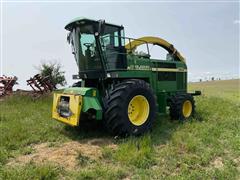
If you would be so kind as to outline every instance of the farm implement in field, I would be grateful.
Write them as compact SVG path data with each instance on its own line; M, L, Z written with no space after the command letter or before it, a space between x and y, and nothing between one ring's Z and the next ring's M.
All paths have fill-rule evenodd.
M16 83L17 85L17 78L16 76L12 77L2 76L0 78L0 96L2 96L10 94L13 92L13 87Z
M48 77L41 76L40 74L37 74L30 78L31 79L26 80L27 84L28 85L33 89L34 93L39 93L41 94L53 91L55 88L56 90L56 88L51 81L50 81Z
M103 20L97 21L85 18L78 18L66 25L65 29L69 31L67 38L72 47L72 52L75 58L79 70L78 74L72 77L80 80L71 87L65 89L61 92L54 92L52 117L57 120L72 126L79 126L81 121L93 119L97 121L103 121L108 130L115 135L139 135L150 130L156 118L157 113L166 114L168 106L172 119L184 120L190 118L194 113L195 109L195 105L193 96L200 95L199 91L192 93L187 93L187 67L185 59L175 48L174 46L161 38L153 37L144 37L136 39L125 37L123 26L107 23ZM168 51L166 59L152 59L149 50L149 45L156 45ZM136 49L141 46L145 46L147 51L143 52Z

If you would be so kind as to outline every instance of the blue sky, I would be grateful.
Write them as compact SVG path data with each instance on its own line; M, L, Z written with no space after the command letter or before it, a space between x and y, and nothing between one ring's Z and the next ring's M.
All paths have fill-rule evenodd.
M77 68L69 46L66 41L66 32L63 27L71 20L76 17L81 16L97 19L104 19L108 22L116 24L124 25L126 36L136 38L149 35L163 38L170 42L185 56L189 70L189 80L196 80L207 77L239 77L239 2L221 3L217 2L201 3L146 3L133 2L129 3L72 3L23 3L9 2L3 1L2 13L3 36L2 40L3 74L8 75L16 75L19 79L20 84L16 88L26 88L26 80L38 71L33 67L39 65L41 61L55 60L61 63L66 74L69 85L74 81L71 80L72 74L77 74Z

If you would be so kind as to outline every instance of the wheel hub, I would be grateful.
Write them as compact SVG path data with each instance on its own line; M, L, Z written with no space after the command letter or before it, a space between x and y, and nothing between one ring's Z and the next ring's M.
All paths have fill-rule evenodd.
M187 100L183 103L183 105L182 112L185 118L187 118L191 115L192 111L192 105L191 101Z
M128 108L128 114L129 120L130 120L132 124L139 126L145 123L145 122L148 118L149 114L149 109L150 109L148 101L144 96L140 95L137 95L133 97L129 103Z

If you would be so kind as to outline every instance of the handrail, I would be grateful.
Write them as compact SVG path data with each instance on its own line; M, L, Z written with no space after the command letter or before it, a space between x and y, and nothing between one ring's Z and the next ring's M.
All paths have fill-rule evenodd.
M145 43L150 44L157 45L163 48L169 52L170 53L177 56L179 60L185 63L185 59L174 47L174 46L165 40L161 38L148 36L149 37L144 37L137 39L133 39L135 40L125 45L125 49L126 48L128 52L130 52L135 49L139 46Z
M108 35L111 37L116 37L122 39L127 39L128 40L128 44L129 46L130 47L126 48L126 45L122 45L124 46L125 46L125 47L127 51L127 53L126 54L134 50L134 48L137 48L135 47L131 47L131 45L133 42L137 42L138 41L142 43L140 44L146 44L148 53L149 56L150 54L148 43L147 41L141 39L137 39L133 38L120 36L114 35ZM104 38L106 37L101 37Z

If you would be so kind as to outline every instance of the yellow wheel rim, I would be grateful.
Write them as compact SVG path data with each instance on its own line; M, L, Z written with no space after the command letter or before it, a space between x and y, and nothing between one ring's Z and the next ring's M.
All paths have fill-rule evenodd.
M187 118L191 115L192 111L192 105L191 101L187 100L183 103L183 105L182 112L184 117Z
M128 108L128 116L131 123L137 126L139 126L145 123L148 118L149 114L149 105L148 101L144 96L140 95L137 95L133 97L129 103Z

